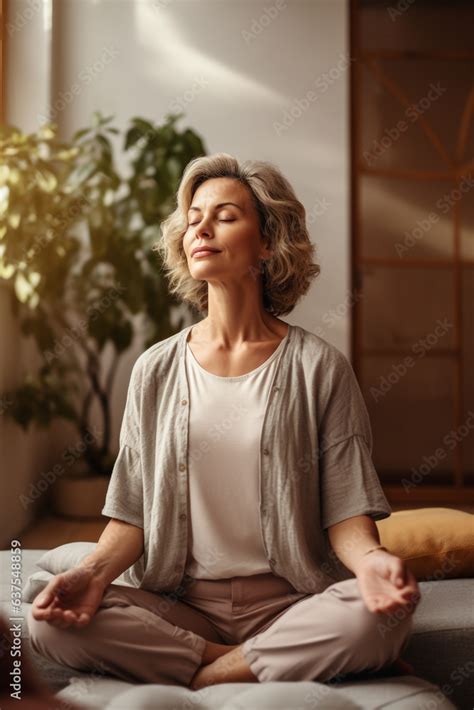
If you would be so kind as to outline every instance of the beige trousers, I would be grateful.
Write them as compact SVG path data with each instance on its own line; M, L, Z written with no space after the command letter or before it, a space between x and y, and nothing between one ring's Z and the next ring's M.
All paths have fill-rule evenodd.
M30 610L27 618L32 647L39 653L71 668L113 675L127 681L188 686L200 664L206 640L226 644L242 644L242 650L251 670L259 681L292 681L315 680L323 682L366 670L377 670L395 660L406 646L412 629L413 614L375 614L368 610L360 594L356 577L335 583L318 594L298 593L288 581L269 573L216 580L185 579L173 593L158 593L112 584L106 589L101 605L88 625L80 629L72 627L61 629L33 618Z

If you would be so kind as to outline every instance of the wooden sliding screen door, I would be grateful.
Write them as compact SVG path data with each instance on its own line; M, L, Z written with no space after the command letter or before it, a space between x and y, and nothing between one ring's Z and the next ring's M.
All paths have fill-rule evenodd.
M374 462L391 503L449 505L474 501L474 3L460 0L403 2L374 0L355 0L351 4L351 105L353 289L356 293L352 337L353 362L369 410L374 436Z

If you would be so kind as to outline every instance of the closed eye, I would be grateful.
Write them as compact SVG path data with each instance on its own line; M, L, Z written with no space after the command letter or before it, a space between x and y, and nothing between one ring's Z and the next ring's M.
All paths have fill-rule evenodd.
M237 221L234 219L222 219L217 221L226 222L230 222ZM190 223L189 222L189 226L193 226L199 224L200 219L198 221Z

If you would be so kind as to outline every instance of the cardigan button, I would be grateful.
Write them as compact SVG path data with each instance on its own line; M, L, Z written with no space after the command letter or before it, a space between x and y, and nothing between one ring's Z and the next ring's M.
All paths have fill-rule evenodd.
M187 404L187 400L185 399L184 398L181 402L182 405L186 405Z
M187 518L187 514L183 513L181 514L180 514L179 518L182 520L186 520Z
M268 455L269 453L269 451L266 447L264 450L263 448L263 453L264 455Z
M185 469L185 466L182 462L179 466L179 470L182 471L186 470Z

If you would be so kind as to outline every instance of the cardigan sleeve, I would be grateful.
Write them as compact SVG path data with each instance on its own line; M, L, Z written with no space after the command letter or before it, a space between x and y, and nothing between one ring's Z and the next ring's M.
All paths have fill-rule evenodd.
M359 515L368 515L374 520L380 520L390 516L392 510L384 493L372 459L372 432L367 408L353 369L349 361L341 351L334 350L333 367L328 368L329 375L324 410L320 420L318 437L322 528L325 529L347 518Z
M119 439L119 451L112 472L107 492L104 506L101 513L106 516L127 522L144 529L143 498L143 484L142 467L140 451L140 404L142 385L140 359L138 359L133 366L128 388L125 408L122 421Z

